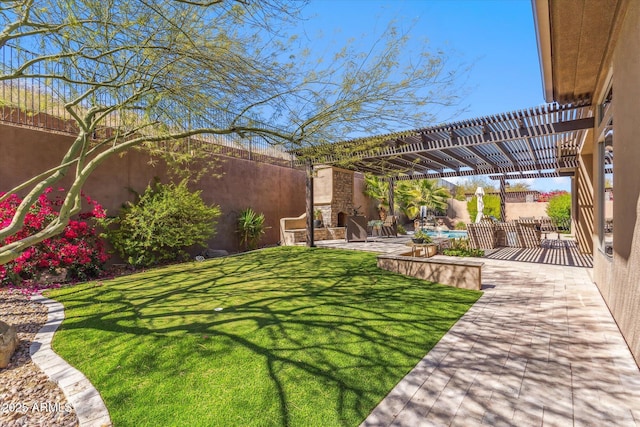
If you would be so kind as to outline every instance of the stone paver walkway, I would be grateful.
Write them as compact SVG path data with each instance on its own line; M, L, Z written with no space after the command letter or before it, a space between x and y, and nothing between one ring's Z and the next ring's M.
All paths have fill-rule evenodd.
M32 299L47 306L49 312L47 322L37 334L30 348L31 357L34 363L40 367L51 380L59 385L68 400L74 407L80 427L106 427L112 425L109 414L101 396L88 379L80 372L55 353L51 347L53 336L64 318L64 309L62 304L39 295L35 295Z
M483 296L405 378L390 393L363 422L362 426L575 426L640 426L640 371L590 276L590 269L486 259L483 269Z

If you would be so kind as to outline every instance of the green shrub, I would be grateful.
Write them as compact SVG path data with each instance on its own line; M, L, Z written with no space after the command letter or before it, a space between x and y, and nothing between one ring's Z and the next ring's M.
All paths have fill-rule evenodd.
M402 235L406 235L407 233L406 229L405 228L402 224L397 224L397 230L398 234Z
M216 219L220 216L220 207L206 205L198 192L191 192L187 187L187 183L184 181L179 184L163 184L156 182L153 186L149 186L137 202L127 204L122 210L119 217L105 220L106 235L124 261L134 266L149 266L161 263L182 260L188 256L186 249L193 246L205 246L205 242L215 234Z
M490 195L485 195L483 198L484 204L484 208L483 212L485 216L492 216L501 220L500 207L500 196L492 194ZM477 215L477 196L474 196L467 204L467 208L472 222L474 222Z
M424 243L429 243L433 242L431 236L421 229L417 229L414 233L412 237L415 239L422 239Z
M451 239L451 247L442 251L444 255L462 257L484 257L484 251L480 249L473 249L469 247L469 242L468 238L461 238L455 239Z
M453 196L453 198L459 201L464 201L466 200L465 187L461 186L457 186L455 192Z
M571 216L571 194L566 192L564 193L558 194L550 198L546 210L547 214L552 220L556 226L563 230L568 230Z
M461 257L484 257L484 251L480 249L443 249L443 255Z
M265 232L265 228L264 224L265 218L263 213L258 214L250 208L247 208L239 214L237 222L237 232L239 233L241 244L247 249L251 250L256 248L260 238Z
M460 221L456 223L454 228L456 229L454 230L465 230L467 229L467 225L462 221Z

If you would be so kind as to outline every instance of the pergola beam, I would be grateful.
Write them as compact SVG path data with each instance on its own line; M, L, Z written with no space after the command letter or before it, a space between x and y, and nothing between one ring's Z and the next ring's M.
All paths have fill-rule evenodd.
M330 150L325 154L321 154L315 159L315 163L336 163L346 158L351 159L381 158L400 155L413 154L456 147L474 146L534 138L550 135L560 135L594 127L594 117L579 117L588 111L588 106L544 106L517 113L505 114L406 132L390 136L386 142L374 148L356 152L349 152L350 147L357 147L358 143L373 138L363 138L326 146ZM313 147L306 149L295 150L297 154L306 154L313 157ZM374 137L384 142L385 135Z
M453 164L448 162L445 160L441 159L434 155L430 153L425 152L423 153L416 154L416 157L421 158L441 166L444 168L447 168L453 170L458 170L459 166ZM436 168L431 168L434 169Z
M553 171L551 172L529 172L513 174L489 175L488 178L492 180L509 179L521 179L544 178L553 178L567 176L571 176L574 174L571 172L563 172Z
M395 177L399 179L432 178L444 178L461 176L489 175L496 177L514 176L531 177L560 176L546 171L564 169L566 175L578 167L577 154L586 130L594 125L594 117L583 117L591 113L588 105L554 105L536 107L523 111L508 113L393 134L358 139L322 146L315 151L314 147L296 150L299 159L311 159L313 164L337 165L380 176Z
M492 131L484 133L480 130L467 135L461 135L455 132L449 132L447 137L435 139L426 138L423 134L419 143L409 143L404 145L400 145L395 148L387 147L379 152L375 153L371 151L360 153L359 159L365 159L370 157L374 157L378 158L402 154L411 154L439 150L443 150L453 147L466 147L505 142L552 134L566 133L592 127L594 122L593 118L575 120L546 124L542 124L530 127L514 129L505 129ZM554 129L560 129L558 132Z
M518 162L508 151L504 150L500 143L496 143L495 146L505 157L509 159L512 164L520 169L521 167Z
M536 168L537 169L541 169L539 160L535 150L533 148L532 143L532 139L530 138L525 138L525 146L527 147L530 156L533 161Z
M446 150L442 150L441 152L445 155L450 157L461 163L461 164L465 166L473 169L477 169L477 164L475 163L470 162L469 159L465 159L464 157L460 156L453 152L452 152L451 148Z
M471 146L467 146L464 148L474 154L474 156L480 159L481 160L486 164L494 168L498 168L500 167L497 163L481 153L479 151L476 147Z

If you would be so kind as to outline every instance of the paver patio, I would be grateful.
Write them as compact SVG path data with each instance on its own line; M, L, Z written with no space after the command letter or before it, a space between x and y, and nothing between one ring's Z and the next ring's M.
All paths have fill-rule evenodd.
M591 269L585 268L489 259L483 259L483 296L405 378L395 387L362 424L362 426L456 426L490 425L497 426L640 426L640 371L590 276Z

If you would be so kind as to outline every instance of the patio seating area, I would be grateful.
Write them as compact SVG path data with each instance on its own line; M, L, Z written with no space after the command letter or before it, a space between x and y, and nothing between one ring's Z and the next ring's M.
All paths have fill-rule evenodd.
M560 230L553 222L550 218L542 218L536 219L531 217L504 222L499 222L483 221L467 225L471 247L475 249L493 249L502 247L517 248L535 248L547 245L549 239L555 238L560 239Z

